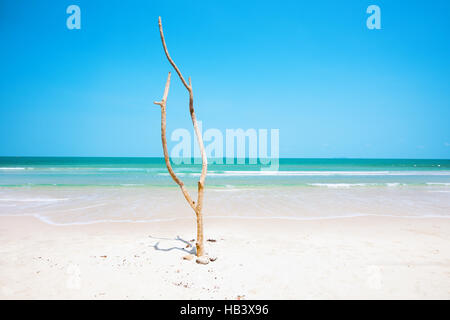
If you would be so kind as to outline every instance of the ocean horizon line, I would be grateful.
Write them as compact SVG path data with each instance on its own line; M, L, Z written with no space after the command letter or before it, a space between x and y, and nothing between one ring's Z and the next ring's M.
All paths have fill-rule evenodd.
M305 160L422 160L445 161L450 161L450 158L425 158L415 157L411 158L403 157L284 157L272 158L268 157L262 159L265 159L294 160L292 159ZM160 159L164 159L164 157L152 156L13 156L7 155L9 156L0 156L0 159L5 158L71 158L94 159ZM210 159L216 160L220 159L224 160L228 159L241 160L257 160L261 158L247 158L249 157L241 158L226 158L228 157L219 158L211 157ZM201 157L179 158L181 157L170 157L170 159L194 160L201 160Z

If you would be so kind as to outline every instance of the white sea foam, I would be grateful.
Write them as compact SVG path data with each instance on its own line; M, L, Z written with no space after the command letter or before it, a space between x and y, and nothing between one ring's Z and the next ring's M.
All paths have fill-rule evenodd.
M225 171L221 172L215 171L211 171L207 174L210 176L450 176L450 171ZM201 175L198 173L194 173L191 175Z
M102 171L128 171L139 170L143 170L140 168L93 168L91 169Z
M38 219L45 223L52 225L58 226L73 225L87 225L101 223L148 223L167 222L181 220L185 220L190 219L185 217L179 217L160 219L144 219L146 220L141 219L137 220L125 219L116 219L118 220L110 219L101 219L85 221L81 222L82 221L72 222L56 222L47 217L43 216L39 214L24 214L21 216L33 216ZM7 215L1 215L6 217ZM9 216L13 215L8 215Z
M450 183L441 183L433 182L429 182L425 184L430 185L446 186L450 186Z
M25 170L28 168L20 167L0 167L0 170Z
M362 186L370 186L379 185L375 183L311 183L307 185L319 187L336 188L346 188Z
M333 215L328 216L306 217L284 216L239 216L235 215L225 216L208 216L207 219L232 219L255 220L298 220L302 221L309 220L323 220L346 219L362 217L387 217L407 219L427 219L431 218L446 219L450 218L450 215L424 215L420 216L404 215L372 214L368 214L360 213L362 214ZM87 225L101 223L150 223L165 222L191 219L186 217L182 217L146 219L140 219L136 220L128 219L101 219L85 221L69 222L56 222L49 218L38 214L23 214L19 215L1 215L4 216L33 216L45 223L56 226L73 225Z
M200 173L196 174L198 173L188 173L176 172L175 170L176 175L181 177L186 176L200 176ZM157 175L164 176L169 176L170 174L166 172L162 173L158 173ZM208 174L209 176L209 173Z
M417 219L442 218L449 219L450 215L400 215L378 214L373 214L357 213L355 214L336 215L311 217L303 216L249 216L238 216L234 215L230 216L208 216L208 218L227 218L238 219L271 220L278 220L276 219L285 220L317 220L340 219L344 219L362 217L391 217L396 218Z
M219 189L211 189L207 191L218 192L236 192L245 191L254 190L256 189L246 188L223 188Z
M0 197L0 201L15 202L55 202L69 200L68 198L5 198L1 199Z
M404 184L398 183L387 183L385 184L389 187L396 187Z

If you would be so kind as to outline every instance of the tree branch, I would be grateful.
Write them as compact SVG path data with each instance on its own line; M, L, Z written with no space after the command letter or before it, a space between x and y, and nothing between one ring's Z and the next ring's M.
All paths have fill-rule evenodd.
M161 106L161 137L163 148L165 162L170 175L174 181L178 184L181 189L184 196L187 201L194 210L196 210L195 202L193 201L183 183L177 176L173 170L171 165L167 146L166 131L166 105L170 84L171 74L169 71L164 91L163 97L161 101L155 101L154 104Z
M186 82L183 77L180 71L173 61L170 56L165 42L162 25L161 17L159 17L158 20L159 27L160 33L161 38L164 50L167 57L169 61L177 73L181 80L184 85L188 91L191 91L192 89Z
M154 103L161 106L161 135L165 161L169 172L174 181L180 186L184 196L196 214L197 220L197 239L196 246L197 256L201 257L205 254L204 250L203 227L203 217L202 212L204 193L204 184L207 172L207 159L202 137L201 133L198 126L195 114L193 102L193 93L191 80L190 76L188 79L189 85L184 79L180 71L171 58L167 49L164 37L161 19L159 16L158 22L162 44L167 58L177 73L184 86L185 86L189 93L189 109L194 129L201 153L202 161L202 168L200 178L198 182L197 204L192 200L182 181L178 178L171 167L170 160L167 148L166 133L166 104L170 81L170 71L169 73L164 92L163 99L159 102Z
M188 78L189 84L185 81L180 71L170 56L167 48L163 32L161 17L159 17L158 21L160 33L161 40L166 56L173 67L177 73L180 79L188 91L189 93L189 108L192 121L194 129L200 149L201 153L202 161L202 169L201 174L198 185L198 194L197 205L194 209L197 215L201 210L203 201L204 183L206 178L207 170L207 160L206 153L204 149L204 145L201 133L198 127L195 113L193 103L193 93L191 79L190 77Z

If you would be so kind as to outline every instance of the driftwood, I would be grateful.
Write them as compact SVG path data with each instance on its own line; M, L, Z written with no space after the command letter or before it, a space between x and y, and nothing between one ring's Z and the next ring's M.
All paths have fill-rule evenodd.
M194 129L200 149L202 160L202 168L200 178L198 182L198 187L197 202L193 201L189 193L181 179L178 178L172 168L167 147L166 130L166 104L170 85L171 75L169 71L166 83L162 100L160 101L155 101L154 104L161 106L161 137L165 162L170 175L174 181L178 184L186 200L194 211L196 215L197 225L197 231L196 252L198 257L204 256L203 217L202 212L204 193L204 187L207 170L207 159L201 133L198 127L193 104L193 92L190 76L187 84L180 71L170 56L165 41L161 19L159 16L159 28L162 44L167 58L177 73L179 77L189 94L189 109Z

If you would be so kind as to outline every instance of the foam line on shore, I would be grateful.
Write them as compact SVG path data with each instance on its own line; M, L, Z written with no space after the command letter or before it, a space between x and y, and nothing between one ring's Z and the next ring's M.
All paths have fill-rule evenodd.
M349 214L351 215L333 216L307 217L279 216L280 217L271 216L267 217L251 216L206 216L205 219L231 219L254 220L282 220L305 221L325 220L357 218L362 217L371 217L411 219L449 219L450 215L430 215L414 216L373 214ZM83 225L88 225L102 223L148 223L169 222L181 220L191 220L195 218L191 217L180 217L138 220L124 219L117 220L107 219L96 220L90 221L61 223L55 222L50 219L39 214L7 214L3 215L0 215L0 217L9 217L26 216L33 217L49 225L60 226Z

